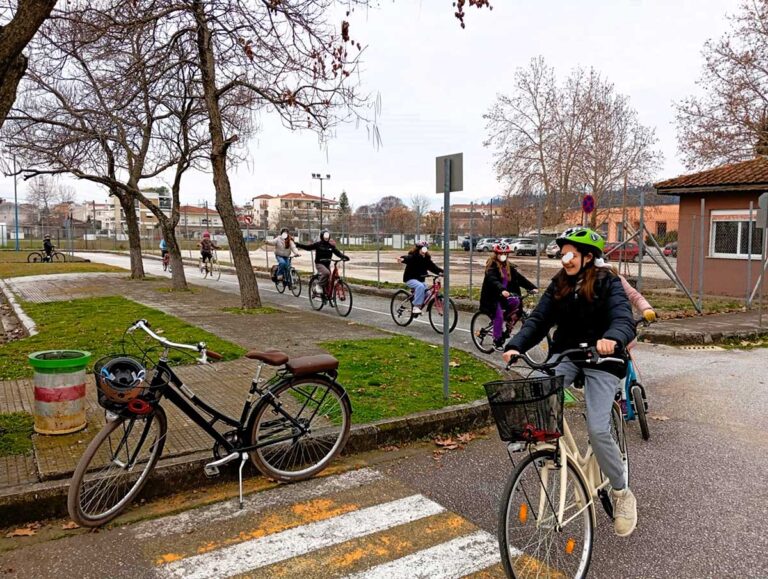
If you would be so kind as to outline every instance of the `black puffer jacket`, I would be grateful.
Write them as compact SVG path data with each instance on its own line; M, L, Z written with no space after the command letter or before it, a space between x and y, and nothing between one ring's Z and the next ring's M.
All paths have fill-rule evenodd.
M575 289L566 297L560 300L555 300L555 283L553 279L537 306L526 321L520 331L506 345L505 350L513 349L521 352L525 352L541 341L553 326L557 327L553 339L552 353L578 347L583 342L593 347L599 339L609 339L617 341L620 352L635 338L636 332L630 303L618 277L611 274L606 270L602 269L598 272L595 284L595 296L592 302L585 300ZM623 369L609 368L609 364L604 364L599 368L623 376Z
M315 252L315 262L323 265L327 267L330 263L333 256L334 255L345 261L349 261L349 258L338 250L335 245L336 244L330 241L320 240L310 244L304 244L296 242L296 246L304 250Z
M436 274L442 274L444 270L433 262L429 253L423 255L420 252L410 253L400 257L406 265L403 276L403 281L406 282L413 279L424 282L429 272Z
M486 272L483 282L480 299L480 310L485 313L492 316L495 315L497 306L502 296L502 291L507 291L513 294L521 295L521 287L529 291L536 289L536 286L521 274L514 265L510 267L510 274L506 286L504 285L500 269L495 265Z

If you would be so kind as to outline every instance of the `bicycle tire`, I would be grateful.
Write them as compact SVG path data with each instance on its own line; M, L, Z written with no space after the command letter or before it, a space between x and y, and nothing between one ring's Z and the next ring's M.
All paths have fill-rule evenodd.
M350 286L343 280L337 280L333 289L333 300L334 306L338 314L342 317L347 317L351 312L353 304L353 295Z
M66 262L66 255L60 252L54 252L51 257L51 261L61 263Z
M167 433L167 418L161 407L157 407L154 412L145 417L121 418L107 423L91 442L78 463L69 486L67 504L69 514L73 521L83 527L96 527L104 525L119 515L141 491L162 453ZM136 466L127 471L120 465L116 465L110 460L105 467L96 466L102 470L91 476L94 459L103 461L115 452L119 453L114 458L122 458L120 441L123 437L127 438L134 434L138 435L137 447L131 449L127 443L123 448L127 449L125 459L131 451L137 455L149 440L148 434L142 441L142 432L133 430L137 424L144 423L145 428L151 429L156 421L158 433L150 443L150 452L142 470L135 476ZM120 485L121 471L127 475L124 485L133 482L125 493L116 492L110 489ZM97 513L90 512L93 506L101 505L101 499L115 500L115 504ZM118 431L113 450L113 439L109 436ZM98 481L92 488L86 488L86 484ZM127 431L124 426L121 435L119 428L127 424ZM96 505L92 504L96 499Z
M428 305L428 315L430 323L433 329L439 334L443 334L443 314L436 311L438 300L442 301L443 300L442 296L438 296ZM457 327L458 315L456 307L452 299L449 297L449 304L450 316L452 316L452 321L449 321L449 334Z
M28 254L27 258L27 262L30 263L38 263L42 262L44 258L42 254L39 252L32 252Z
M390 302L390 311L392 319L398 326L405 327L409 325L414 320L413 311L412 293L401 289L394 294Z
M558 572L554 576L561 576L582 578L587 576L591 559L594 536L594 524L591 507L587 506L591 498L586 486L569 459L566 464L566 502L572 493L572 506L566 505L564 515L574 517L559 531L547 525L547 518L556 520L554 509L558 508L561 466L557 466L557 452L550 450L539 450L524 457L510 476L502 495L497 533L502 565L508 578L523 578L549 576L551 567ZM541 500L544 487L546 491L545 499Z
M219 281L221 277L221 268L217 260L218 259L213 259L210 264L211 268L210 274L213 279L214 277L216 281Z
M204 280L208 275L208 269L203 259L201 257L199 260L199 269L200 273Z
M643 387L637 382L632 382L630 385L631 403L632 403L634 412L638 419L643 440L649 440L650 434L645 404L645 399Z
M277 292L281 294L285 292L286 287L284 284L283 280L278 279L277 271L279 266L273 265L270 270L270 274L272 279L274 280L274 284Z
M321 376L314 375L282 383L270 390L270 396L262 398L257 404L248 428L250 444L254 444L268 437L280 438L296 433L296 428L284 417L275 410L275 404L290 414L295 420L310 429L305 435L259 448L249 453L253 464L265 475L279 481L294 482L310 478L325 468L343 449L349 437L352 410L348 397L343 387ZM338 410L325 402L330 394L336 403ZM324 393L317 392L322 388Z
M324 288L320 285L319 278L316 274L310 277L308 288L308 295L311 307L316 311L320 311L325 304L324 295Z
M473 316L470 325L470 331L474 345L483 353L490 354L494 351L493 336L492 327L493 329L493 320L488 314L478 311Z
M291 283L290 290L294 297L300 297L302 289L302 283L301 278L297 271L293 268L290 269Z
M162 259L162 264L163 270L164 272L168 270L169 264L169 260L165 258Z

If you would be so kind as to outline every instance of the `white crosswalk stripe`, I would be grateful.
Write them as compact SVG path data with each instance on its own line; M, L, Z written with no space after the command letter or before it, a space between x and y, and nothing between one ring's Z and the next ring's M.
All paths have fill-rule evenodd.
M420 495L413 495L408 497L345 514L334 518L306 525L220 549L212 552L190 557L164 565L159 570L161 577L182 577L186 579L203 579L213 577L229 577L314 551L443 512L444 507Z
M458 537L452 540L401 558L349 576L348 579L388 579L404 577L411 579L458 579L496 564L500 561L497 541L491 534L484 531L478 531L469 535Z

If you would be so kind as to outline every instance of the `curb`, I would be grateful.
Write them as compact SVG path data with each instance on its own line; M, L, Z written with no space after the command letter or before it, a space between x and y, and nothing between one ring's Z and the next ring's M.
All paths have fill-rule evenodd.
M411 442L431 435L442 434L458 429L469 430L488 425L492 421L487 401L479 400L474 402L436 410L417 413L398 418L386 419L367 424L353 426L343 454L347 455L374 450L380 447ZM0 519L4 526L16 525L38 520L67 516L67 498L69 478L0 489ZM180 491L237 479L237 468L223 468L221 476L211 479L204 475L203 466L212 460L210 452L197 452L193 454L161 460L151 474L140 496L144 499L168 496ZM259 474L249 462L247 466L249 477Z
M741 330L709 332L703 331L679 330L659 328L652 330L646 330L642 336L640 341L658 344L675 345L714 345L732 340L750 340L768 335L768 327L763 330L755 329L747 329Z
M35 322L28 316L18 304L12 291L4 279L0 279L0 289L11 306L14 312L28 333L29 336L33 336L38 333Z

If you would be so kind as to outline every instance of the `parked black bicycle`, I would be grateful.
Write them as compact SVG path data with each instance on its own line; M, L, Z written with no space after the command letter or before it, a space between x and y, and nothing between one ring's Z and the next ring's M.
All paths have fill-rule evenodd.
M346 391L336 380L338 361L328 354L292 358L277 350L247 352L246 357L262 362L258 367L239 419L231 417L201 400L175 373L169 362L170 350L189 350L199 354L198 363L222 358L201 342L196 345L174 343L154 333L146 320L139 320L126 331L142 330L162 346L162 355L153 370L151 380L141 361L127 356L113 356L100 360L95 366L100 405L106 409L106 424L89 445L77 466L69 487L68 510L73 520L81 526L94 527L105 524L121 513L140 492L162 453L167 434L167 420L161 402L167 399L212 438L214 460L205 466L206 476L217 476L221 465L239 460L240 504L242 508L242 479L244 463L249 458L262 473L276 480L289 482L307 479L324 469L343 450L349 435L352 409ZM273 378L265 381L259 377L264 364L280 367ZM222 433L222 424L231 429Z

